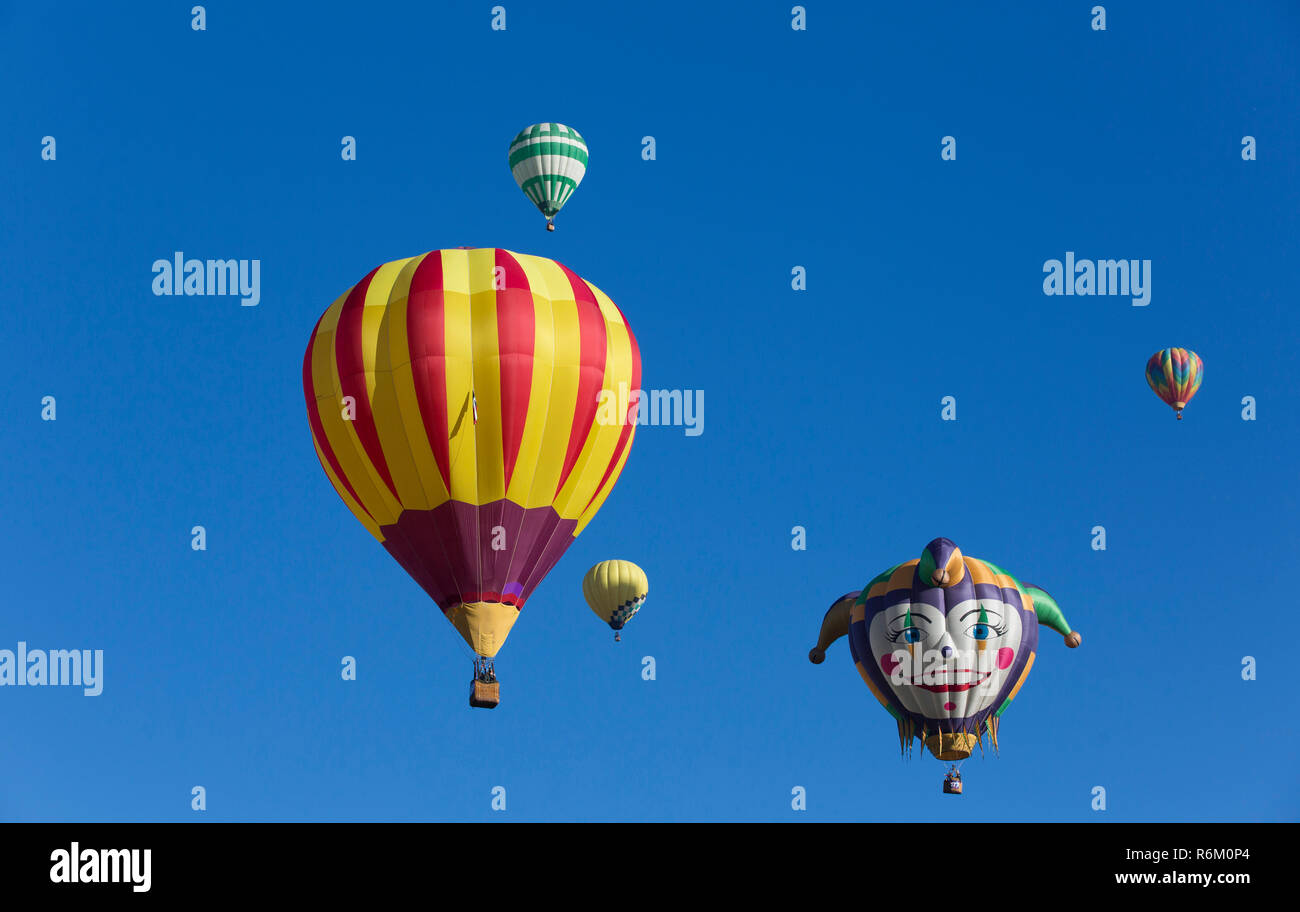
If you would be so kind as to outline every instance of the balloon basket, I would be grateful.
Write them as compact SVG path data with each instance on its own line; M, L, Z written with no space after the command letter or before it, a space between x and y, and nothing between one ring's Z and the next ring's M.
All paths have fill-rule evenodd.
M489 683L476 679L472 681L469 700L470 706L476 708L494 708L500 703L500 687L499 682Z
M943 793L948 794L962 794L962 784L960 780L945 779L943 786Z

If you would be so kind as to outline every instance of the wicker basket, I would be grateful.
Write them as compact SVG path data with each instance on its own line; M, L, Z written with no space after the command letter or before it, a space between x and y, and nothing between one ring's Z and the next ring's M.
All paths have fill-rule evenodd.
M500 687L499 682L488 683L475 679L472 683L469 701L471 707L482 708L494 708L500 703Z

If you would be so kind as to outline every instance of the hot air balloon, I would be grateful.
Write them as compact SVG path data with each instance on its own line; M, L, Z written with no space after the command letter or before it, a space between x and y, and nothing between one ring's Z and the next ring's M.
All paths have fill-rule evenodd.
M994 749L998 747L999 721L1026 679L1035 659L1040 623L1064 635L1067 647L1078 647L1082 637L1070 627L1056 602L1043 589L1020 582L990 562L964 556L952 541L939 537L928 544L920 557L888 569L872 580L864 590L837 598L824 617L817 646L809 652L810 662L821 664L828 646L847 633L851 655L867 687L897 722L901 750L910 752L913 739L918 740L940 761L963 761L987 735ZM945 781L945 792L960 794L950 775Z
M641 382L638 343L620 310L604 293L555 261L493 248L438 250L379 266L336 300L319 319L308 345L303 368L306 404L317 455L337 493L360 521L424 590L476 654L471 705L494 707L500 698L493 661L532 592L606 500L630 454L636 424L624 403Z
M594 613L615 631L615 642L622 640L619 633L626 623L640 610L648 594L648 580L644 571L633 562L622 560L605 560L590 568L583 581L584 597Z
M585 175L588 159L588 148L582 137L576 130L559 123L539 123L526 128L516 135L509 148L509 166L518 185L546 218L547 231L554 231L554 217L569 199Z
M1202 383L1203 365L1200 357L1194 352L1181 348L1169 348L1156 353L1149 359L1146 369L1147 382L1155 394L1174 409L1178 420L1182 419L1182 410L1195 394Z

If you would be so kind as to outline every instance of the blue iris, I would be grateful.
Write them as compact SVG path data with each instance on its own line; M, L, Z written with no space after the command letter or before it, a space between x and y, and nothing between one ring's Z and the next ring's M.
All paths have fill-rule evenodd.
M908 627L901 632L901 636L904 642L909 643L915 643L920 642L923 638L923 633L918 627Z
M990 638L992 634L991 627L987 624L980 623L973 625L970 631L970 636L977 640L984 640Z

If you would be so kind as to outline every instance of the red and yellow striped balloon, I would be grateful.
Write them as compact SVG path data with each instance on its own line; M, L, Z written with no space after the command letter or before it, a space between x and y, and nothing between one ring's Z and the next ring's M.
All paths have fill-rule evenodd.
M425 590L478 655L495 657L528 597L602 505L626 463L636 429L627 405L640 384L639 346L619 308L602 292L555 261L494 248L439 250L378 266L325 311L310 338L303 369L307 409L318 458L336 491L360 521Z

